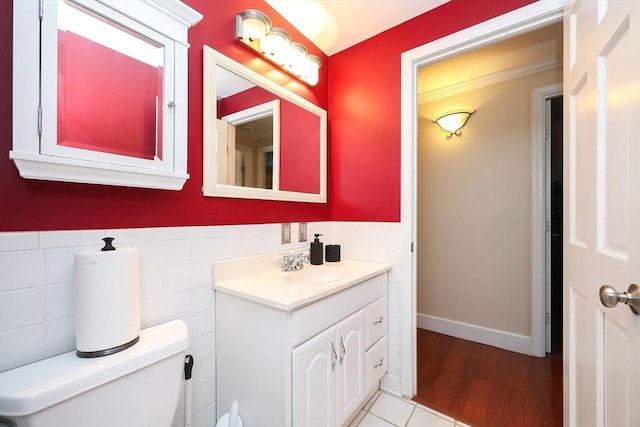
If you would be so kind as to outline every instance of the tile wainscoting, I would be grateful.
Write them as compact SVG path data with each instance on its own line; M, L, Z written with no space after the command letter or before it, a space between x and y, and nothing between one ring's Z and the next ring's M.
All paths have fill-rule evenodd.
M309 242L280 245L280 224L58 231L0 233L0 361L0 372L75 349L74 291L73 284L73 255L75 251L101 248L103 236L115 237L114 246L119 247L138 247L140 256L141 324L144 328L175 319L183 319L190 329L191 341L190 351L196 360L193 373L194 427L210 427L215 425L216 382L215 359L215 296L211 286L211 261L309 247ZM400 373L400 288L401 244L400 223L340 222L317 222L308 224L308 236L321 232L324 244L342 244L342 258L391 263L393 267L389 274L388 302L389 324L389 371L382 384L389 391L398 392ZM174 427L181 427L183 421L181 400L174 423ZM291 232L294 242L298 234L298 223L293 223Z

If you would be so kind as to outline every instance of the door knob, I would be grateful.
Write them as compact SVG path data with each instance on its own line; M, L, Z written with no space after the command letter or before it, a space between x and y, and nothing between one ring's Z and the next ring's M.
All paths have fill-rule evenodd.
M626 292L618 293L611 285L605 285L601 286L599 293L601 303L606 307L611 308L615 307L620 302L627 304L632 312L637 315L640 314L640 287L635 284L631 284Z

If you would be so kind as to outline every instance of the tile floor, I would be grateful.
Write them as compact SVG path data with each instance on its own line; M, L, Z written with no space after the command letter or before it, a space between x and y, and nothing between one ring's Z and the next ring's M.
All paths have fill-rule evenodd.
M414 402L383 391L377 391L367 403L363 409L348 427L471 427L466 424L457 421L452 418L432 410Z

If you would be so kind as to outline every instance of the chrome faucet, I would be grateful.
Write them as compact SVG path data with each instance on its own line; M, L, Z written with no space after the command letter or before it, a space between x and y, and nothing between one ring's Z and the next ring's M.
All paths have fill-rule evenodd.
M283 258L282 271L285 272L295 271L303 269L305 264L309 263L309 257L308 252L299 252L297 253L293 253L283 254L282 257Z

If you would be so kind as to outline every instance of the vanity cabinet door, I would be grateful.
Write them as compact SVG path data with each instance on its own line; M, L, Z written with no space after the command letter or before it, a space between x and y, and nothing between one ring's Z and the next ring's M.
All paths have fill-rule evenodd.
M335 371L338 367L338 351L335 340L336 328L332 327L303 344L293 350L292 363L293 426L298 427L330 427L335 425L335 390L336 380Z
M341 322L337 326L338 366L336 373L336 397L337 425L339 426L361 405L365 395L365 336L364 312L361 310L350 317Z
M322 426L326 427L340 425L359 407L366 396L365 385L365 331L364 311L360 310L354 314L293 350L293 423L294 427L305 426Z

